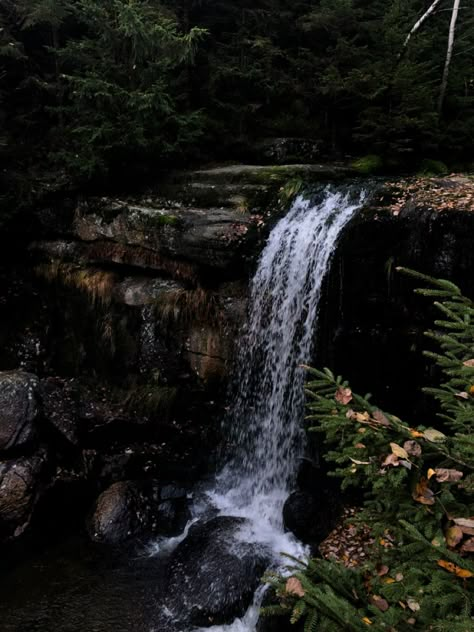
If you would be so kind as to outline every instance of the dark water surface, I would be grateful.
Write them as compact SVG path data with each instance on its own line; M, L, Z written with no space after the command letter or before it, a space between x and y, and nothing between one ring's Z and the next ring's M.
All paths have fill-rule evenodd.
M129 552L114 551L98 547L77 536L35 555L11 570L2 569L0 559L0 632L166 632L155 627L160 607L160 596L165 578L166 562L158 557L148 557L146 550Z

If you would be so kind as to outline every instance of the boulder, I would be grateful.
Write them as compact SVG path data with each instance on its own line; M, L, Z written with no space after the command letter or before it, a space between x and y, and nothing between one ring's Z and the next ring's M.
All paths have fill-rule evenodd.
M113 484L98 497L91 515L87 522L87 529L92 541L114 544L118 544L134 538L149 535L153 532L154 524L153 499L147 498L143 492L140 485L132 481L122 481Z
M37 397L38 379L32 374L18 371L0 372L0 451L20 447L32 440L35 434L35 423L38 413Z
M210 626L228 623L243 615L252 601L253 595L269 562L268 552L259 545L241 542L234 536L245 523L245 519L230 517L217 517L205 522L199 522L192 526L187 537L173 552L168 573L168 581L165 604L171 618L183 627Z
M0 462L0 540L18 537L26 530L30 523L34 509L42 491L41 477L46 461L44 454L38 454L34 456Z

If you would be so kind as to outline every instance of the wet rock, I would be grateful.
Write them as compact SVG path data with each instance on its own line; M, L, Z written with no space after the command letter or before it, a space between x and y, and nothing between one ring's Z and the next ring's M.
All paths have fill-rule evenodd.
M30 523L35 506L41 494L42 488L42 473L45 467L46 459L44 454L39 454L35 456L0 462L0 540L19 537L26 530Z
M41 381L41 392L44 416L48 423L52 424L61 435L70 443L76 445L79 443L78 430L78 399L72 387L70 382L56 378L48 378Z
M183 532L191 516L186 498L178 498L180 499L167 500L159 504L157 508L157 532L161 535L169 537L176 536Z
M0 451L19 447L30 441L35 435L35 423L38 413L37 396L38 380L33 374L25 373L20 371L0 372Z
M285 503L283 510L283 516L285 528L295 534L297 538L305 542L314 539L315 533L315 522L317 525L317 514L318 508L314 498L310 493L299 491L291 494Z
M259 546L238 541L235 536L239 529L247 521L243 519L230 517L218 517L203 523L198 523L192 526L187 537L173 553L168 574L169 578L165 603L173 618L182 625L195 626L208 626L227 623L243 615L251 602L262 575L268 563L268 557L265 551Z
M87 529L92 541L116 544L124 542L133 538L151 535L156 528L155 522L156 518L155 509L158 499L158 491L144 490L140 484L130 481L122 481L113 484L99 496L95 504L92 514L87 522Z

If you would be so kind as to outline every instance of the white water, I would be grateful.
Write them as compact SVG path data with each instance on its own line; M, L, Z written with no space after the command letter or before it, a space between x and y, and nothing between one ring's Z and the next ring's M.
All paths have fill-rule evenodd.
M240 344L236 369L236 392L227 420L227 432L231 437L231 459L217 478L214 489L207 492L207 502L195 508L195 516L203 515L210 503L220 515L244 517L249 519L236 535L236 544L240 541L261 544L272 551L275 567L283 567L282 551L301 558L307 556L307 550L292 534L284 531L282 512L284 503L292 489L304 449L304 433L302 426L304 407L304 371L299 365L310 362L317 324L322 285L341 232L363 203L366 194L329 187L321 194L317 202L298 197L287 215L274 227L261 257L251 288L249 320ZM256 592L254 602L244 616L229 625L207 628L208 632L251 632L255 629L264 588Z
M216 489L209 496L223 514L248 517L254 525L254 538L276 538L278 544L283 534L282 509L292 485L303 453L304 439L302 420L304 404L304 371L299 365L309 362L317 327L317 320L322 286L339 235L363 202L364 194L328 188L317 203L298 197L289 212L275 227L262 254L251 288L250 311L248 326L240 345L237 367L237 393L229 414L228 423L233 443L234 455L218 478Z

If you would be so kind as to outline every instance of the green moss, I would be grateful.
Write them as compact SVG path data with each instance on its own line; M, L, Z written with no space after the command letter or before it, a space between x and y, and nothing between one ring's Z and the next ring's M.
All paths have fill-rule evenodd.
M362 175L371 175L380 172L383 166L383 162L381 158L375 154L371 154L359 158L352 163L352 168Z
M443 161L428 159L424 159L420 165L420 169L419 174L427 176L443 176L448 174L449 170L445 163L441 162Z

